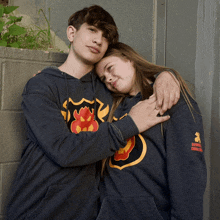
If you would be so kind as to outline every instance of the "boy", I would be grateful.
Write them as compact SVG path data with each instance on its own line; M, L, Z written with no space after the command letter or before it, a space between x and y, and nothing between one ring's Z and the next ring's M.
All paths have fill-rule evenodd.
M156 117L159 111L155 109L155 102L150 101L138 103L138 107L134 107L130 115L119 121L111 124L106 121L111 105L111 95L95 74L92 66L101 59L110 44L118 41L118 33L115 23L111 15L99 6L93 6L77 12L70 17L67 30L67 35L71 45L70 51L66 62L58 68L47 68L35 77L29 80L24 89L22 105L27 124L27 138L21 160L12 188L7 209L7 219L54 219L74 219L91 220L96 218L98 209L99 190L98 192L99 176L96 172L96 162L111 155L121 147L126 146L126 139L139 133L160 122L167 120L168 116Z

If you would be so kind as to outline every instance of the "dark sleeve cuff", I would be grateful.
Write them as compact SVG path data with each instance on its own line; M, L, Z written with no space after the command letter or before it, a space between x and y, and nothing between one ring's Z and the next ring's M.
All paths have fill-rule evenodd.
M112 123L112 126L120 133L122 137L121 138L125 140L134 136L135 135L139 134L139 131L136 125L130 115L127 115L127 116L120 120L116 122Z

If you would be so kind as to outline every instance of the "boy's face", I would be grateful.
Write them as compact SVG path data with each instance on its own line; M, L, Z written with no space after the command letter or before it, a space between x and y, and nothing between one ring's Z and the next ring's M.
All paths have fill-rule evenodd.
M107 39L103 36L103 31L100 30L93 26L86 24L88 23L83 23L79 29L80 30L75 30L72 43L72 49L75 56L86 64L92 65L98 62L104 55L107 49L109 44Z

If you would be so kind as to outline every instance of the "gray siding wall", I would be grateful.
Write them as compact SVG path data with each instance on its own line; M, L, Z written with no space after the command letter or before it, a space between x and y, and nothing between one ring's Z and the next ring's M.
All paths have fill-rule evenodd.
M20 6L17 10L19 13L28 15L34 20L37 25L42 25L44 22L42 15L38 15L39 8L43 9L48 17L48 8L51 8L51 26L53 31L64 41L68 44L66 34L67 20L72 13L87 6L94 4L100 5L108 11L114 18L119 29L120 37L120 41L128 44L149 60L158 64L172 67L179 71L188 83L194 94L202 112L204 124L206 147L205 153L208 171L208 176L207 189L204 198L204 220L211 220L220 219L220 137L219 133L220 127L220 106L219 65L220 61L219 52L219 27L220 0L113 0L109 1L103 0L83 0L79 1L59 0L10 0L9 4ZM0 214L2 215L8 188L19 160L25 133L23 123L23 116L20 107L22 89L28 79L38 70L51 63L62 63L63 57L55 57L55 60L46 60L44 52L35 53L35 55L29 55L31 58L27 60L19 61L20 51L15 49L14 54L7 55L7 52L0 48L0 126Z
M61 65L65 60L68 55L64 54L50 53L42 51L21 50L20 49L0 47L0 98L1 96L0 103L0 219L3 219L4 207L6 203L8 191L16 169L19 162L25 139L25 123L21 107L21 103L22 99L21 95L24 87L29 78L30 78L40 70L47 66L56 65Z

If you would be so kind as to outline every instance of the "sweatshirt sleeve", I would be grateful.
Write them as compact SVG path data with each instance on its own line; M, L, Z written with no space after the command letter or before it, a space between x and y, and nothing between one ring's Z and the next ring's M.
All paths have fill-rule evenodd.
M100 124L99 129L95 132L81 132L77 134L70 132L65 122L58 104L59 101L55 94L53 86L38 77L33 77L27 84L24 90L23 95L22 107L27 123L28 137L39 146L44 153L54 162L62 167L80 166L90 164L112 155L120 148L125 146L127 136L132 136L138 133L138 129L130 117L125 117L122 122L109 123L105 122ZM132 126L125 126L129 124Z
M179 219L186 220L203 220L203 196L206 185L206 168L204 156L204 137L202 120L200 112L197 105L194 100L191 100L194 109L191 114L188 106L182 97L177 106L172 108L170 113L171 119L164 125L165 131L164 136L167 155L167 165L168 183L170 191L171 213L171 220L175 220Z

